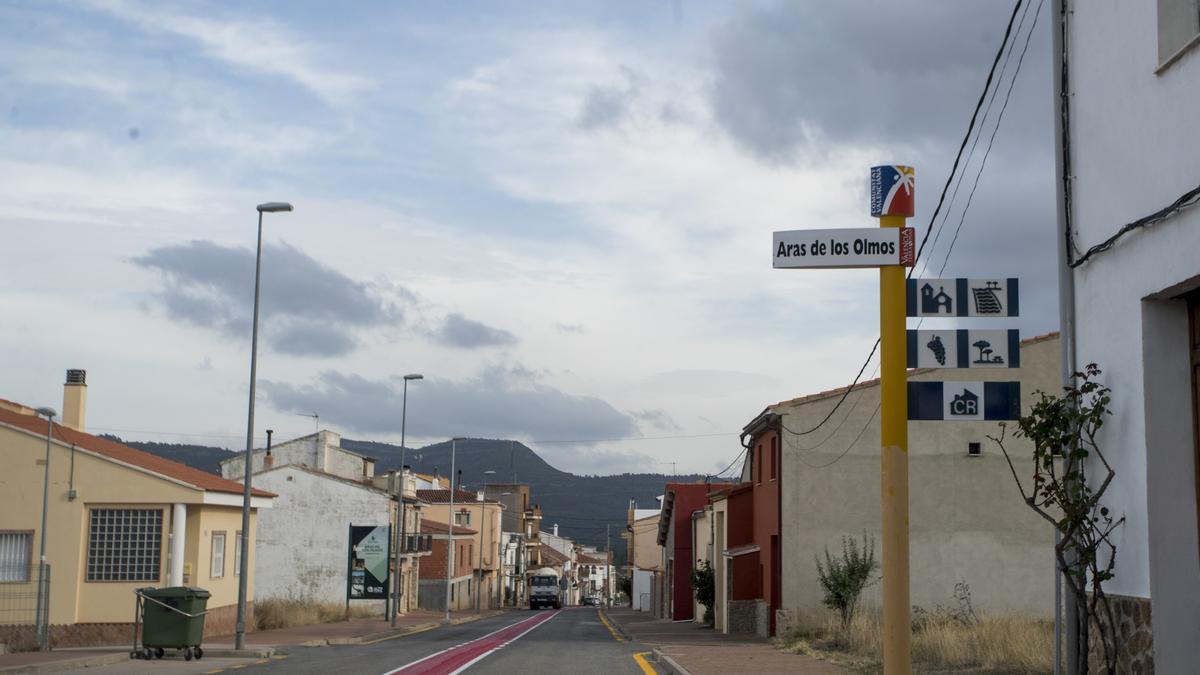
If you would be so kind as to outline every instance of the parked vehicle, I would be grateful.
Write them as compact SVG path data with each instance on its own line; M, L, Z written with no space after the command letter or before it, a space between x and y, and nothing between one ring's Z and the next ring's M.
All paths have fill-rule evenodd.
M560 609L563 603L559 577L557 572L551 568L539 568L530 579L530 593L529 597L530 609L536 609L549 608Z
M599 598L596 596L588 596L583 599L582 605L586 606L599 606Z

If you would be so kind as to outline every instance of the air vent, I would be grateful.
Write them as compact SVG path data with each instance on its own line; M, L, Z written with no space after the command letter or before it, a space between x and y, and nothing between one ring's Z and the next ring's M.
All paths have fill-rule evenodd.
M86 385L86 370L82 369L68 369L66 373L66 384L73 385Z

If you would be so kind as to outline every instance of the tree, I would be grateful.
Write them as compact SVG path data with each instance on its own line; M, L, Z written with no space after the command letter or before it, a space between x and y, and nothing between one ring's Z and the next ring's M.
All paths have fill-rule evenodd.
M1112 532L1124 522L1124 517L1114 519L1109 509L1099 502L1116 475L1097 442L1097 437L1109 413L1112 391L1094 380L1102 371L1092 362L1081 372L1076 372L1060 398L1036 391L1039 398L1028 415L1018 419L1014 437L1026 437L1034 444L1032 481L1028 491L1019 476L1005 442L1006 425L1002 423L1000 437L989 437L999 445L1026 504L1060 532L1060 540L1055 549L1058 566L1078 606L1078 643L1074 645L1081 671L1086 673L1088 666L1088 615L1094 618L1108 672L1115 672L1118 646L1114 614L1103 589L1104 582L1114 577L1116 546L1111 537ZM1090 465L1102 471L1100 476L1089 477L1086 472Z
M715 576L711 565L706 560L697 560L697 564L692 570L690 576L690 582L697 601L705 607L704 621L711 625L713 621L713 609L715 602Z
M820 582L824 591L823 601L826 606L839 612L843 629L849 626L856 611L861 593L872 582L871 575L878 567L874 553L874 540L864 532L861 548L856 539L842 536L842 555L838 558L833 557L826 546L825 551L825 565L816 557L816 563Z

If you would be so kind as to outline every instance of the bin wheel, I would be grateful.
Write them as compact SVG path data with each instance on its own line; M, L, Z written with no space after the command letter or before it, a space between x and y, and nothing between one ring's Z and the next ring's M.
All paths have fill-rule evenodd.
M145 660L151 660L153 655L152 648L146 647L142 649L142 654L141 658Z
M203 651L201 647L197 646L193 648L194 654L196 659L199 660L203 657Z
M192 649L189 647L185 647L183 650L183 654L185 661L191 661L193 657Z
M160 659L164 657L165 652L162 647L154 648L154 659Z

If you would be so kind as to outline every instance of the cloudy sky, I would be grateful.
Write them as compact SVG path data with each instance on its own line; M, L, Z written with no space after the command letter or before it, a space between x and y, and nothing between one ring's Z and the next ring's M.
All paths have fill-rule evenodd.
M772 230L875 226L867 211L868 166L904 162L917 167L918 235L923 235L1011 11L1011 4L987 0L908 4L853 2L705 2L175 3L101 0L67 3L14 0L0 4L0 261L0 398L58 406L65 368L89 370L89 428L134 438L238 447L244 440L257 203L281 199L296 204L294 214L268 214L265 221L258 424L284 438L312 431L314 421L356 439L399 440L401 374L424 373L409 389L408 440L415 445L457 435L522 439L566 471L594 472L719 470L740 451L736 432L769 403L849 383L878 334L875 272L771 270ZM1048 7L1025 13L996 98L936 245L925 255L928 275L1021 275L1025 334L1056 328ZM1034 29L1000 129L990 138L1030 27Z

